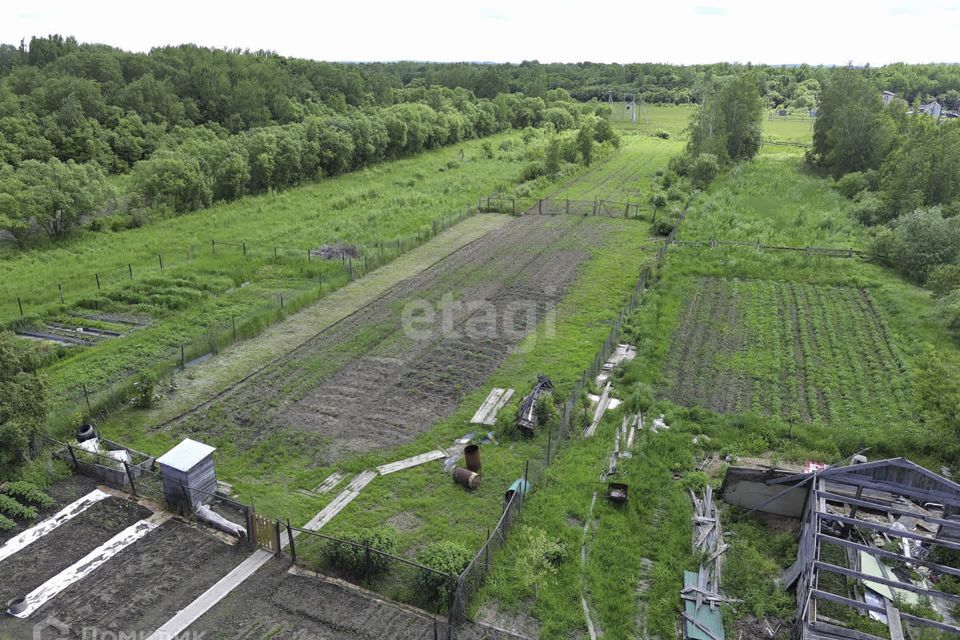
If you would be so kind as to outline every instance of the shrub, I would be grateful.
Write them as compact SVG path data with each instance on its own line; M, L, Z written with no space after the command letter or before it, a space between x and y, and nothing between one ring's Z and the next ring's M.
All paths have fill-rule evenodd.
M473 558L471 552L458 543L447 541L430 544L418 553L417 560L422 564L444 574L456 576L462 572ZM448 599L448 590L449 586L445 575L439 575L431 571L419 570L415 578L415 588L432 604L446 606Z
M47 508L57 505L56 501L34 484L29 482L21 481L10 482L3 486L2 493L6 494L14 498L37 505L41 508Z
M359 576L372 576L386 572L389 568L390 560L379 554L371 553L368 565L365 546L396 556L399 547L395 532L389 528L375 528L356 533L349 533L341 535L341 539L352 544L334 541L328 541L324 547L323 554L330 565L346 572Z
M14 521L7 517L0 514L0 531L8 531L13 529L17 525Z
M852 198L859 193L869 188L869 182L867 176L861 171L846 174L840 178L835 182L834 187L842 194L848 198Z
M153 406L155 399L155 381L152 376L146 373L141 373L134 382L133 387L134 396L133 403L137 408L149 408Z
M955 291L941 299L938 310L946 327L955 337L960 338L960 291Z
M544 393L538 398L535 411L537 416L538 425L542 426L552 424L558 424L560 418L560 414L553 402L553 397L551 393Z
M709 186L719 173L720 167L718 158L715 154L705 153L700 153L690 168L689 174L694 186L699 189L704 190Z
M661 218L652 224L651 228L651 232L658 236L664 237L669 235L674 226L673 222L665 218Z
M851 210L854 217L862 224L870 226L880 224L886 221L888 218L885 207L882 200L877 194L870 192L861 192L855 199L855 203Z
M657 191L651 194L650 201L653 206L657 208L662 208L666 206L668 202L667 194L663 191Z
M945 296L955 290L960 289L960 265L955 264L937 266L931 271L927 281L927 284L935 297L940 298Z
M36 518L38 514L35 508L21 504L17 499L5 494L0 494L0 511L13 518L30 519Z
M670 139L670 133L663 129L657 129L652 132L652 135L658 138L665 139Z

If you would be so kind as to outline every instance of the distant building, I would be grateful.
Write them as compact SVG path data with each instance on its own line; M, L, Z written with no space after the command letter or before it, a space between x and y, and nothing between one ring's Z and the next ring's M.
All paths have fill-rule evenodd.
M884 106L888 105L897 97L896 93L884 90L881 94L882 99Z
M935 100L929 103L919 106L919 113L931 116L935 118L939 118L943 112L942 106Z

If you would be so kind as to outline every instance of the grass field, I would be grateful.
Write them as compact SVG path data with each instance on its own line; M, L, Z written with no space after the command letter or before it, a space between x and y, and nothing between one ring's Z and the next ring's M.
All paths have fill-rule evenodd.
M865 448L871 460L904 455L937 471L946 462L937 443L951 436L925 425L916 396L930 350L955 366L960 360L956 344L937 322L927 294L890 271L860 260L732 246L706 247L671 246L656 283L627 324L625 339L638 346L638 357L615 375L626 405L606 417L594 439L571 442L548 471L548 481L529 499L517 533L502 552L505 558L484 590L478 615L502 621L538 619L540 638L582 637L587 633L580 595L589 603L594 624L608 637L673 637L679 609L682 570L697 567L690 551L690 503L686 488L721 482L728 459L778 463L822 460L830 464ZM690 208L679 234L680 240L718 240L793 246L864 247L867 235L848 215L849 202L804 167L801 150L769 147L755 160L723 174ZM772 582L795 557L794 537L767 528L759 519L742 518L725 508L726 529L734 532L724 571L727 593L744 601L723 611L728 637L749 637L753 615L788 625L794 602ZM598 499L590 525L584 529L597 479L609 460L613 436L624 414L645 408L648 416L664 413L670 431L643 434L624 469L632 500L623 510ZM536 587L527 578L530 545L543 538L564 543L563 560L543 572ZM692 469L707 457L713 458L702 474ZM586 562L580 555L584 539L588 549Z
M250 198L122 232L84 232L65 245L3 256L0 271L7 285L0 303L0 319L11 320L18 315L18 297L35 328L46 331L52 322L105 328L104 319L131 317L147 324L117 339L100 341L95 347L74 348L47 370L56 405L83 405L82 383L95 395L111 394L111 386L134 372L170 366L186 344L186 361L217 348L218 340L235 323L241 336L255 335L264 326L350 281L347 263L307 256L307 248L342 242L359 246L364 255L351 261L354 272L362 272L365 265L394 259L437 231L432 223L454 224L477 195L513 188L523 162L523 145L516 136L511 149L488 159L479 153L480 141L465 143L461 148L445 149L283 192ZM494 144L512 139L509 135L490 139ZM60 304L58 285L62 283L65 304ZM160 271L159 256L163 256L164 271Z

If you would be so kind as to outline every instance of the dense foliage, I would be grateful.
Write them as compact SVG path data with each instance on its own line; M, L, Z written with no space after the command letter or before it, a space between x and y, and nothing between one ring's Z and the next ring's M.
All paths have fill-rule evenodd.
M814 146L807 159L810 163L828 172L836 179L835 186L844 195L855 200L854 213L860 222L873 227L872 253L877 260L898 270L914 282L927 285L934 292L944 324L956 335L960 337L960 309L955 293L960 282L956 275L960 258L960 175L960 119L927 116L903 100L895 99L885 106L875 87L866 79L870 76L854 69L841 69L836 72L824 91L814 135ZM945 104L955 107L955 89Z
M0 333L0 478L8 477L28 455L32 441L40 431L46 414L46 392L44 379L36 372L40 364L37 351L24 348L11 333Z
M68 236L87 216L119 210L137 216L158 212L187 212L249 194L282 188L512 128L537 127L548 122L558 133L577 127L582 115L596 111L595 106L577 104L565 90L549 91L538 97L501 93L479 100L469 89L415 84L405 87L389 75L367 68L290 59L266 52L249 53L218 51L191 46L156 49L147 54L134 54L99 45L80 45L74 40L54 36L32 40L29 48L4 46L0 52L0 224L21 246L36 230L55 240ZM128 187L113 194L105 175L132 173ZM594 132L599 142L613 133Z

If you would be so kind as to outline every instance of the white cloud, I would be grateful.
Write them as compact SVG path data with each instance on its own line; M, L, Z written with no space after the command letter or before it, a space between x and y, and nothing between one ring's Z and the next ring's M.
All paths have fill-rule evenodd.
M362 61L406 59L448 61L575 61L622 62L651 61L691 63L722 61L825 64L956 61L960 2L931 0L921 5L903 0L808 0L804 2L737 0L699 0L690 2L550 0L429 0L345 2L324 0L311 4L289 0L212 2L177 0L138 3L114 0L30 0L29 9L16 0L6 0L0 8L0 41L13 44L31 36L57 33L140 51L167 44L194 43L207 46L274 50L283 54L317 59Z

